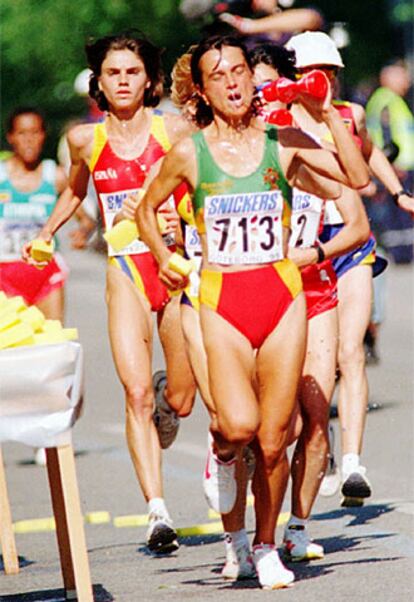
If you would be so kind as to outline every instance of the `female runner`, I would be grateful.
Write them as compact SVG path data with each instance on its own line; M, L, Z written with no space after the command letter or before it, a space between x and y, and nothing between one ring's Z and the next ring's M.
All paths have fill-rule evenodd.
M230 510L236 498L234 467L240 448L255 439L257 464L253 484L257 522L253 556L260 583L265 588L285 587L295 578L281 563L274 544L275 528L288 478L286 450L288 432L305 350L306 332L305 304L299 271L286 256L290 211L290 188L285 176L292 177L302 163L320 173L352 186L365 185L369 175L360 153L339 117L331 107L329 95L323 102L307 101L330 128L338 149L338 156L322 149L303 133L287 128L277 131L253 118L251 109L254 89L248 56L240 40L229 37L215 37L201 42L192 54L192 76L201 96L198 110L210 115L210 125L173 147L137 210L137 219L143 240L150 246L160 266L160 276L173 290L182 287L186 280L168 267L171 253L163 244L156 227L155 210L183 180L193 192L193 207L203 250L200 295L200 318L207 358L210 388L217 412L218 430L206 470L207 492L214 505ZM224 472L228 478L217 478Z
M155 552L170 552L178 547L175 531L164 501L161 471L161 449L171 444L177 429L177 416L187 416L191 410L195 393L195 386L185 350L180 321L178 299L171 300L167 289L157 276L158 266L153 256L142 242L137 239L117 254L109 247L106 299L108 307L109 336L116 369L125 391L127 440L134 467L144 496L148 503L149 521L146 545ZM93 73L90 82L90 94L107 114L103 124L81 124L68 133L72 164L68 188L61 197L52 215L38 236L47 241L74 212L85 196L89 174L93 176L105 228L110 229L115 217L122 217L122 205L125 198L138 192L143 186L150 168L165 155L172 143L189 130L188 123L178 116L162 114L153 108L158 103L162 89L162 77L159 50L146 39L128 33L102 38L86 46L89 67ZM154 394L151 378L153 327L151 311L157 312L158 330L165 357L168 382L164 397L160 391L157 422L161 421L158 434L153 420ZM23 257L30 263L30 243L23 248Z

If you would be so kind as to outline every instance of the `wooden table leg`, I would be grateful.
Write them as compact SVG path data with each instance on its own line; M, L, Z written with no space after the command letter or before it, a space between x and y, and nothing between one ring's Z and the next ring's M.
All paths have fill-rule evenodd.
M76 599L80 602L93 602L93 597L83 520L81 509L73 449L71 445L46 449L48 475L55 521L62 573L67 600Z
M14 535L12 525L12 520L9 501L1 447L0 448L0 538L5 574L17 574L19 571L19 565Z

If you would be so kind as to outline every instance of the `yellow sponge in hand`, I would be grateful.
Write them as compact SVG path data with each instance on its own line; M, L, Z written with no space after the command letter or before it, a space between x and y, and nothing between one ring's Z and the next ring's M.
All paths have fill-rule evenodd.
M103 235L105 240L112 248L116 252L118 252L133 242L138 236L138 229L135 222L131 220L122 220Z
M194 265L191 261L184 258L180 255L178 253L174 252L171 256L168 263L168 267L172 270L184 276L188 276L194 269Z
M54 244L53 240L49 243L41 239L34 239L31 244L31 257L35 260L41 262L48 262L52 259L54 251Z

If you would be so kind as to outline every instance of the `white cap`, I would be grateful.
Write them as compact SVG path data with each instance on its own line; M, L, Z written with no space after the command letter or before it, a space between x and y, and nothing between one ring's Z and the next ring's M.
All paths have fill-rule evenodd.
M74 91L80 96L87 96L89 92L89 84L90 76L92 75L92 71L87 68L78 73L76 77L74 83Z
M285 46L289 50L294 50L296 55L296 61L295 65L298 69L315 65L330 65L338 67L344 67L340 54L331 38L326 34L322 32L311 32L309 31L292 37Z

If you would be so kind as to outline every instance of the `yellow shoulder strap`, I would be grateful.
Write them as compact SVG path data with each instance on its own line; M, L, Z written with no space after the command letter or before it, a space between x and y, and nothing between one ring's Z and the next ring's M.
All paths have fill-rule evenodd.
M170 149L172 145L170 141L166 130L164 118L162 114L158 114L154 111L152 117L151 129L151 133L159 143L166 152Z
M95 167L101 153L107 141L107 135L105 125L103 122L95 125L94 128L94 137L92 150L91 157L89 163L89 167L91 174Z

